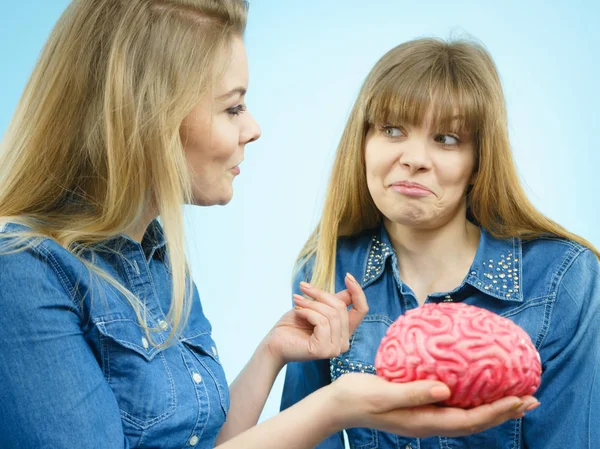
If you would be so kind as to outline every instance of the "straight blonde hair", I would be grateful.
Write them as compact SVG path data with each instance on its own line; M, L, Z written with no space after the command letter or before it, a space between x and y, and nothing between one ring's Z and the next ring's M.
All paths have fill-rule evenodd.
M474 185L467 192L468 217L498 238L516 237L530 239L547 234L572 240L590 248L600 259L600 253L589 242L565 229L539 212L528 199L519 181L509 142L505 101L497 69L491 57L481 44L464 40L448 42L430 37L407 42L392 49L379 60L368 75L357 98L339 143L326 196L322 218L300 253L296 264L297 270L314 257L311 282L317 286L333 292L334 286L337 242L340 237L351 236L380 225L382 218L371 197L366 181L364 152L366 135L370 127L382 123L403 123L417 126L421 125L427 112L432 109L434 115L433 126L437 129L452 129L457 126L472 135L476 150L476 176ZM457 107L460 120L456 124Z
M50 238L80 258L90 270L113 284L128 298L144 328L149 332L139 298L97 267L81 258L82 252L137 226L150 209L161 217L173 280L171 305L167 317L173 328L166 344L183 329L189 313L192 295L184 249L182 205L191 201L191 182L180 136L180 125L196 104L211 94L214 83L222 69L233 37L244 35L248 5L244 0L75 0L67 8L57 23L44 47L0 146L0 219L26 225L32 231L18 234L12 249L25 248L37 239Z

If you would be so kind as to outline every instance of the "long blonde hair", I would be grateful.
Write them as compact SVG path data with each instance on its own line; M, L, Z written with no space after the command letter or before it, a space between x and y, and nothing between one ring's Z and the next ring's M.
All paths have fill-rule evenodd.
M311 280L313 284L330 291L334 290L336 250L339 237L355 235L365 230L377 227L381 222L381 216L370 195L366 180L364 151L366 135L370 127L377 123L403 123L420 126L428 109L434 110L434 127L445 128L452 126L458 108L461 128L472 134L476 149L476 176L474 185L468 190L467 203L470 218L498 238L519 237L523 239L530 239L546 234L567 238L588 246L600 259L600 254L589 242L569 232L537 211L527 198L518 177L509 142L505 101L497 69L489 53L478 43L463 40L450 42L432 38L424 38L402 44L389 51L378 61L367 77L352 110L339 144L326 196L322 218L299 255L296 266L300 267L314 257Z
M224 68L224 57L234 36L244 35L248 6L245 0L74 0L65 11L54 28L40 56L0 147L0 219L27 225L33 231L20 235L20 239L51 238L78 257L86 249L135 227L151 209L162 218L173 282L171 305L167 317L173 328L167 341L180 333L188 317L191 304L191 291L184 249L182 205L191 199L191 183L180 136L180 124L196 104L211 92L214 81ZM129 299L142 325L148 330L139 299L107 274L83 259L90 269L115 285Z

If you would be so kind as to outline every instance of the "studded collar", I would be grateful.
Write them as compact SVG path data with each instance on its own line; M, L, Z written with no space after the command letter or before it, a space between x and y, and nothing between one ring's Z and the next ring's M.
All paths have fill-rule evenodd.
M500 300L522 302L523 298L521 282L522 278L522 249L521 240L517 238L503 239L497 239L481 227L481 235L475 258L469 272L463 282L455 291L459 290L466 284L470 285L484 293ZM379 229L374 231L370 240L363 271L361 283L364 289L379 278L385 270L387 259L397 259L385 227L381 225Z

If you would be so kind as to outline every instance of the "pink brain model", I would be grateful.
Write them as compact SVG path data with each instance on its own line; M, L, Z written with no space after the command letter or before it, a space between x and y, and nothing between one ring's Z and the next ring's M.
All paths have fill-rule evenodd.
M533 394L540 385L541 364L539 355L526 332L512 321L484 309L460 303L443 303L439 304L426 304L407 312L393 323L382 340L375 359L375 365L378 375L392 382L406 382L425 379L439 380L450 387L452 395L444 404L457 407L468 408L495 401L505 396L520 396Z

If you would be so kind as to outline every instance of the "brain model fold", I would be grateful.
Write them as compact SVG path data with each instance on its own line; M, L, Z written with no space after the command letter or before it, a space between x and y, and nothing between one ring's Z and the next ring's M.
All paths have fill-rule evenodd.
M375 366L378 375L392 382L407 382L426 379L442 381L450 387L452 395L444 404L457 407L468 408L492 402L506 396L521 396L533 394L539 387L541 380L541 363L539 355L527 333L512 321L484 309L461 303L430 303L409 311L394 322L382 340L376 355Z

